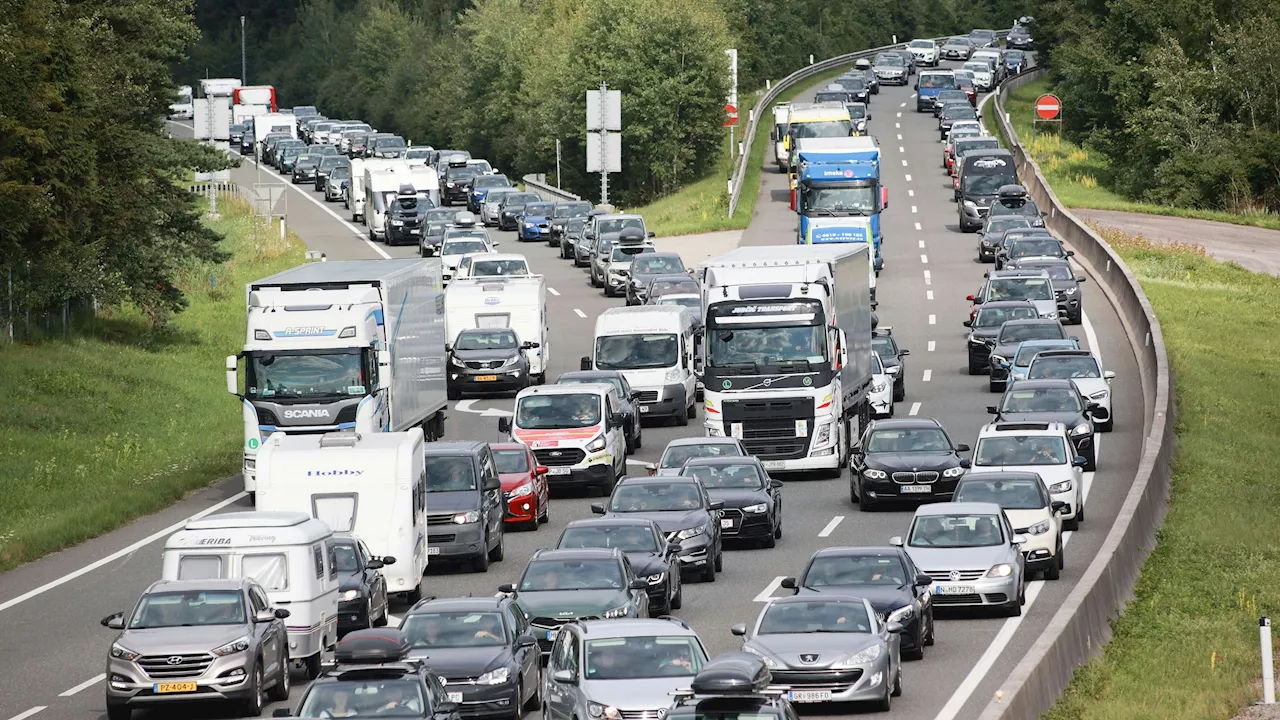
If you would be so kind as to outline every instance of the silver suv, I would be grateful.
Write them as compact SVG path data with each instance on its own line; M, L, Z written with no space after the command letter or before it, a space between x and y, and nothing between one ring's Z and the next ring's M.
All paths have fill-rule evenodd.
M671 704L673 691L687 690L694 676L707 662L707 653L698 635L681 620L671 617L655 619L597 620L573 622L562 628L553 647L543 681L544 720L571 720L575 718L602 718L606 720L655 719L663 717Z
M237 702L246 716L260 716L267 697L276 702L289 699L288 635L284 621L290 611L271 607L265 590L251 579L210 580L158 581L146 589L131 613L116 613L101 620L103 626L122 631L111 645L107 662L106 702L109 720L127 720L135 707L223 700Z

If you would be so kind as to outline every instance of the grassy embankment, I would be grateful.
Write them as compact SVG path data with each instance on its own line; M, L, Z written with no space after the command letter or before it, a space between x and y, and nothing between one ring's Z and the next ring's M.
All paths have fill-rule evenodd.
M1063 204L1070 208L1084 208L1133 212L1208 220L1280 230L1280 215L1267 212L1252 212L1240 214L1201 209L1184 208L1131 201L1108 189L1111 172L1106 157L1064 140L1046 124L1041 124L1041 131L1037 133L1033 127L1033 106L1037 97L1051 90L1047 79L1040 79L1012 92L1005 106L1017 132L1030 150ZM983 118L990 132L999 134L993 110Z
M223 266L193 265L180 279L191 305L163 331L153 330L137 309L125 308L94 317L70 339L54 339L0 346L0 406L6 410L0 417L0 571L113 530L137 518L165 507L213 480L235 474L240 466L242 429L239 404L225 392L223 358L243 345L245 283L303 262L303 247L294 235L282 243L277 228L263 231L261 249L255 253L252 225L246 205L222 205L223 216L208 223L227 237L223 245L235 256Z
M765 116L759 124L752 144L750 160L744 180L742 194L733 218L727 217L729 198L726 185L732 171L727 149L716 166L706 177L648 205L628 210L644 215L648 227L660 236L681 235L746 228L750 223L756 204L762 167L766 157L773 157L768 135L772 124L772 108L763 108ZM848 66L840 69L820 74L781 94L777 102L790 101L816 86L821 85L847 71ZM748 108L744 101L740 106L740 128L745 128ZM763 90L739 96L753 103L763 94Z

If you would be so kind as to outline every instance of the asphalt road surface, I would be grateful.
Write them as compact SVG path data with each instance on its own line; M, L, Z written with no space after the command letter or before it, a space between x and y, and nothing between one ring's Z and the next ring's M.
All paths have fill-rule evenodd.
M871 130L884 149L883 179L891 194L884 222L886 267L879 279L879 318L912 353L907 362L907 400L897 405L898 416L937 417L957 441L972 445L996 396L987 392L985 379L965 373L964 320L969 309L964 297L977 289L988 266L976 263L976 235L959 233L933 117L915 113L911 87L884 87L873 99ZM106 652L114 633L97 624L104 615L130 609L141 591L159 575L162 540L186 518L198 513L250 509L235 477L117 532L0 576L0 651L7 660L0 686L0 720L105 718L102 677ZM1088 519L1066 546L1066 568L1060 581L1030 583L1023 616L1000 620L968 614L939 614L937 641L923 660L905 664L904 696L895 699L893 717L944 720L975 717L1038 635L1100 545L1133 478L1142 434L1141 398L1134 358L1116 315L1093 285L1085 284L1086 322L1073 329L1115 373L1116 431L1100 436L1099 471L1086 474ZM686 583L684 608L676 613L696 629L712 654L738 648L729 625L753 620L783 576L797 574L814 551L832 545L883 544L906 529L912 507L865 513L849 503L848 480L785 477L785 536L773 550L727 548L723 572L715 584ZM550 378L577 368L579 357L590 352L595 315L622 300L609 300L588 284L587 276L544 245L518 243L512 233L498 233L502 251L523 252L548 282L552 317ZM430 568L430 592L440 596L493 593L500 584L516 580L533 551L551 545L567 521L591 516L587 498L555 498L546 527L507 535L506 558L482 575L444 566ZM290 186L289 225L310 247L332 260L411 256L415 249L371 244L338 203L327 204L305 186ZM756 212L743 244L791 244L797 220L788 207L785 178L766 163ZM447 422L447 437L497 440L496 415L511 408L511 398L455 403ZM684 428L648 426L633 462L655 461L668 440L701 433L700 420ZM236 182L248 185L275 176L248 163L231 173ZM801 708L803 714L839 717L864 712L861 707ZM184 717L230 717L228 709L212 706L182 710ZM173 717L177 710L137 713L142 718ZM225 412L239 412L229 396Z

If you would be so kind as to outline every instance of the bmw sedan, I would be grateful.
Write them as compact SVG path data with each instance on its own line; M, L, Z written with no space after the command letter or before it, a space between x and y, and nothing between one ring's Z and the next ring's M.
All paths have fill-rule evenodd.
M938 421L931 418L905 418L873 421L851 449L850 466L850 497L865 513L887 501L902 500L949 500L959 479L970 465L969 460L960 458L959 453L970 451L969 445L953 443Z

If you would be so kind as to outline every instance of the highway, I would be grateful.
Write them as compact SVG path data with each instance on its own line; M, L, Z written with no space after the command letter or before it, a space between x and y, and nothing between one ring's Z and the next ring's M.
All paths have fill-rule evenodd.
M897 414L939 418L956 441L972 444L997 396L986 391L986 378L966 375L963 320L969 315L964 297L977 289L988 266L975 262L977 235L959 233L933 117L915 113L911 87L883 87L872 101L871 130L884 150L884 179L891 201L883 220L886 268L879 278L879 317L912 354L907 360L907 400L897 405ZM101 672L113 632L98 626L103 615L130 609L141 591L159 575L162 541L182 519L201 512L250 509L234 477L117 532L0 576L0 620L6 629L0 647L7 661L0 687L0 720L105 717ZM1105 366L1115 372L1116 431L1100 436L1099 472L1086 474L1088 518L1066 547L1066 568L1060 581L1030 583L1023 616L1009 619L938 613L937 643L921 661L905 664L904 695L895 699L893 717L932 720L975 717L1038 635L1102 541L1133 478L1141 443L1142 409L1136 364L1119 320L1093 282L1084 286L1087 323L1069 329L1100 354ZM698 631L711 654L738 648L728 626L752 620L784 576L797 574L813 551L831 545L881 544L906 530L912 507L864 513L849 502L848 481L784 477L786 535L773 550L727 548L723 572L715 584L686 583L684 608L676 613ZM543 244L519 244L512 233L496 233L503 251L524 253L548 281L553 354L548 377L577 368L579 357L589 352L595 315L617 304L589 286L586 275ZM441 566L429 570L434 595L492 594L501 583L515 582L533 550L551 545L567 521L590 516L587 498L555 498L549 526L506 536L506 558L481 575ZM305 185L289 189L289 225L311 248L325 253L330 260L414 256L411 247L388 248L368 242L338 204L326 204ZM743 244L792 244L796 218L787 206L786 178L770 166L767 151L759 202ZM447 421L447 437L498 440L494 410L510 410L510 398L456 404ZM631 462L654 461L670 438L701 433L700 420L684 428L646 426L643 446ZM260 181L251 161L231 175L242 186ZM183 711L187 717L227 717L224 707ZM825 716L857 714L860 708L815 711ZM142 718L171 717L172 712L137 713ZM237 402L228 395L224 412L238 412Z

